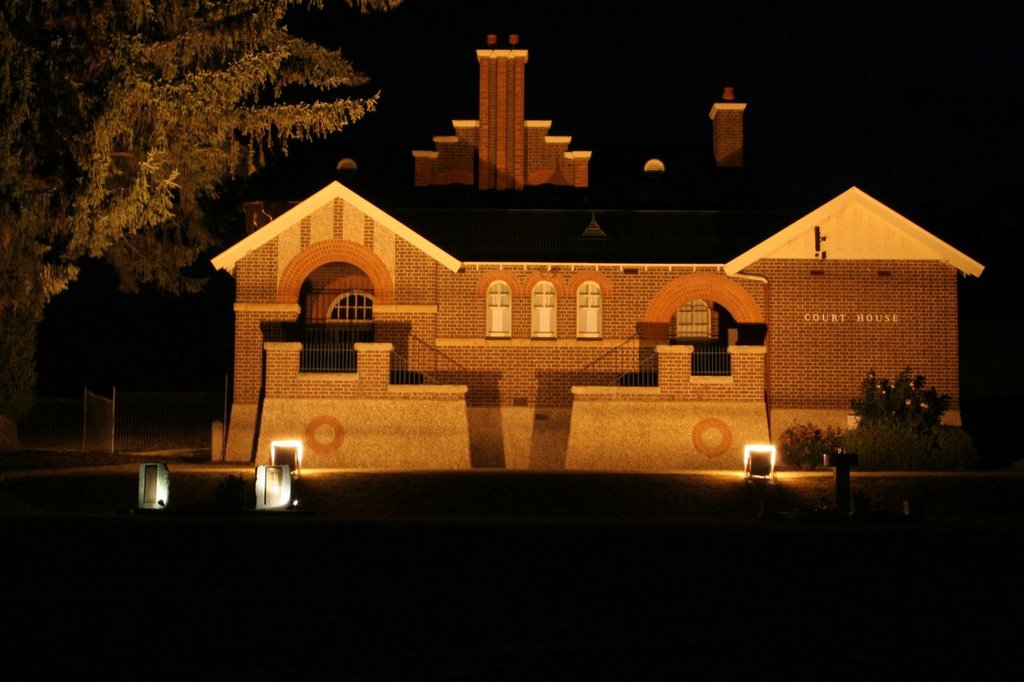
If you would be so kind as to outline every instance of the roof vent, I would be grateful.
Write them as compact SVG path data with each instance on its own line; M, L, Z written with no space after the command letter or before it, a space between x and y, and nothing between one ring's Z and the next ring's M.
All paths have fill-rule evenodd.
M350 177L355 174L358 169L358 166L354 159L346 157L338 161L336 165L336 170L341 177Z
M659 158L650 158L644 165L644 173L650 178L660 178L665 172L665 165Z
M597 222L594 213L592 212L591 220L581 235L582 238L607 238L606 234Z

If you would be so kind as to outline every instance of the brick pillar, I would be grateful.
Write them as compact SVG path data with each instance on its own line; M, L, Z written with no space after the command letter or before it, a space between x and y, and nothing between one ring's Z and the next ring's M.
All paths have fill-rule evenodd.
M658 355L658 384L662 393L675 399L683 399L690 391L690 381L692 373L692 358L694 347L689 345L659 345L655 348Z
M265 390L266 396L271 398L282 397L290 397L296 392L295 386L299 372L302 343L296 342L267 342L263 344L266 357L266 383Z
M263 345L264 341L260 325L264 322L290 322L297 319L300 309L297 304L255 303L235 303L235 325L233 402L237 404L254 404L258 401L263 381Z
M390 381L390 364L393 347L392 343L357 343L353 345L357 353L357 369L359 377L359 389L361 396L369 398L386 398Z

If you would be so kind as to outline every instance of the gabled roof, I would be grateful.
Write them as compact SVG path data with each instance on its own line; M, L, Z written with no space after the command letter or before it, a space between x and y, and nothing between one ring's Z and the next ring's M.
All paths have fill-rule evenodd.
M885 248L891 248L894 259L937 260L948 263L965 274L979 276L984 269L982 265L857 188L852 188L726 263L724 271L732 276L758 260L774 258L826 258L832 259L875 257L884 258ZM812 247L806 246L813 241L817 243ZM825 239L815 240L814 234Z
M225 270L233 274L235 266L242 258L287 230L306 217L334 201L339 199L358 210L454 272L462 265L459 261L395 218L338 182L333 181L316 193L302 201L234 245L214 257L211 262L215 268Z

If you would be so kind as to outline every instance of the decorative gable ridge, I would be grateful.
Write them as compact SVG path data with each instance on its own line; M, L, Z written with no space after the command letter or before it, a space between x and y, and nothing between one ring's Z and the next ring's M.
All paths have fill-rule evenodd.
M349 211L356 211L410 244L453 272L457 271L462 265L460 261L444 251L387 213L337 181L334 181L210 260L213 266L233 274L237 263L253 251L292 230L296 233L295 238L287 241L295 241L304 221L309 221L311 242L333 237L334 212L327 209L339 201L344 204L345 224L344 231L348 239Z
M727 274L737 274L755 261L769 259L840 260L936 260L948 263L966 275L980 276L984 266L857 188L853 187L724 265Z

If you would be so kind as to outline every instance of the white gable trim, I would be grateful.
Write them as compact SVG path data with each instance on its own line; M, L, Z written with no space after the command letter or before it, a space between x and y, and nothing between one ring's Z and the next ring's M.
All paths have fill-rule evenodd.
M821 224L824 219L836 213L849 204L858 204L878 214L894 228L936 253L938 258L950 264L966 275L980 276L985 267L857 188L852 188L795 222L761 243L725 264L724 269L727 274L734 275L758 260L768 258L793 239Z
M340 183L334 180L322 189L290 209L250 235L211 259L213 266L233 274L236 264L248 254L270 241L303 219L337 199L347 203L414 246L454 273L462 266L461 262L426 239L413 230Z

